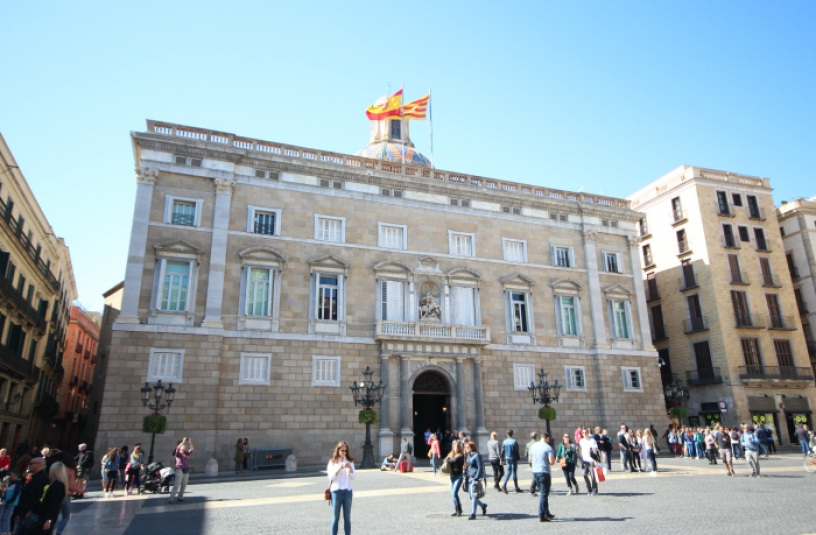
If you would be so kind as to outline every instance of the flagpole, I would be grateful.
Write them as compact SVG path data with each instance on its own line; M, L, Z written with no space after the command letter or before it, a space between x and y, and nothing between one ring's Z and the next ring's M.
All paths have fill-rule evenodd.
M405 130L404 107L404 101L405 97L404 92L404 81L401 86L402 93L401 98L400 114L401 126L401 138L402 148L401 152L402 160L402 165L405 166Z
M433 140L432 115L432 106L431 89L430 87L428 93L429 97L428 102L429 127L430 135L430 141L431 163L431 168L434 168L434 163Z

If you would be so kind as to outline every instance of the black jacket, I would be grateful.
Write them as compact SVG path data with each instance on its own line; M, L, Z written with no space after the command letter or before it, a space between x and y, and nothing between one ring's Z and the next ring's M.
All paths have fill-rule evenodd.
M83 470L91 470L94 466L94 457L93 452L89 450L84 450L86 451L79 452L76 457L77 467Z
M18 516L23 517L34 509L36 505L40 503L40 500L43 496L45 486L49 484L49 478L48 473L43 470L34 475L26 485L25 483L18 506Z
M36 503L32 511L39 516L40 522L44 522L50 519L52 527L56 522L60 512L60 507L66 496L65 484L58 480L51 482L41 500Z

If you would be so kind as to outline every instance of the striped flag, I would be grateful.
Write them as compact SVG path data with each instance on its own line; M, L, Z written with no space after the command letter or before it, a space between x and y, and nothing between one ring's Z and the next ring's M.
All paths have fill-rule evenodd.
M403 116L405 119L418 120L425 120L427 117L428 105L429 107L430 92L429 94L414 101L406 104L403 107Z
M383 104L370 106L366 111L367 117L371 120L381 120L389 118L399 119L401 115L402 99L402 89L401 89L385 100L387 101Z

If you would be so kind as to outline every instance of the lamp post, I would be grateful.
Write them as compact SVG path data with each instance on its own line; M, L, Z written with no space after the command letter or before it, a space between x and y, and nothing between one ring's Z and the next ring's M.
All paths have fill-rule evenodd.
M545 407L549 407L550 403L557 402L562 385L559 384L557 378L552 386L547 379L548 373L541 369L538 374L539 380L538 384L531 382L531 386L528 389L532 395L533 403L540 403ZM550 419L546 418L546 429L548 434L551 434L550 427Z
M664 385L664 394L667 401L673 405L681 406L683 399L688 399L690 395L688 388L684 387L679 379L675 379L670 383Z
M359 381L352 384L350 388L353 394L355 407L360 404L364 410L371 410L376 403L380 402L386 385L380 380L379 384L374 384L372 378L373 372L368 365L362 374L363 376ZM366 436L363 448L363 456L360 467L363 468L371 468L375 467L373 453L373 446L370 435L370 421L366 421Z
M154 415L159 415L161 410L171 407L176 391L171 382L166 388L159 379L151 388L148 382L140 389L141 395L141 400L144 406L152 410ZM153 457L155 441L155 430L152 435L148 459L148 464L153 463ZM151 400L151 391L153 392L152 396L154 400Z

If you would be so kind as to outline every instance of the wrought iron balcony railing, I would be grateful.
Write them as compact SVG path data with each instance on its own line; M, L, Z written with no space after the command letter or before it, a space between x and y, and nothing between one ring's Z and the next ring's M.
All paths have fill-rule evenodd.
M694 386L723 383L723 379L721 375L719 367L713 367L711 368L699 369L686 372L686 378L688 386Z
M738 370L741 379L745 380L778 379L792 379L797 380L814 381L813 372L811 368L804 367L751 365L747 366L740 366Z

